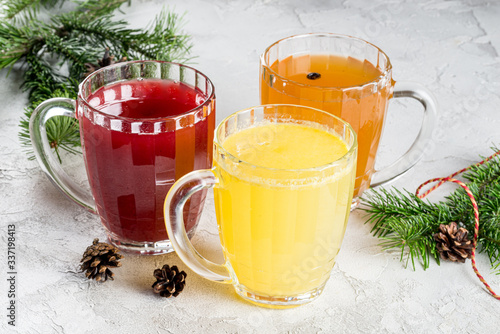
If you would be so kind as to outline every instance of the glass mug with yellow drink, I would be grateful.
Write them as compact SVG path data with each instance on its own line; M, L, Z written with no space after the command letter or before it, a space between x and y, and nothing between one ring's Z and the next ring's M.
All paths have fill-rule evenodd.
M261 104L280 103L304 105L324 110L343 119L351 125L358 135L358 158L353 207L359 202L359 198L367 188L385 183L403 174L421 159L432 133L436 111L435 102L430 93L423 87L415 83L396 83L392 78L392 66L387 55L375 45L354 37L324 33L318 33L293 36L277 41L266 49L260 59ZM409 150L392 164L379 171L374 169L376 155L382 131L389 98L410 97L420 101L424 107L424 117L420 132Z
M168 235L177 254L193 271L210 280L232 284L239 296L258 305L275 308L294 307L311 301L320 294L329 277L343 238L350 210L354 184L357 150L356 134L348 123L326 112L308 107L289 105L265 105L241 111L226 118L216 129L214 143L214 168L192 172L177 181L169 192L165 202L165 218ZM225 260L224 264L216 264L203 258L193 247L185 231L182 214L184 205L192 195L201 190L213 187L219 234Z

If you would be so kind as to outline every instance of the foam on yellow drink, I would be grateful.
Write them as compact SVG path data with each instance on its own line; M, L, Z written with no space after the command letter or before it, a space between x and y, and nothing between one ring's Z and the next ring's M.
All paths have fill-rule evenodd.
M215 158L220 182L214 189L216 210L220 236L227 264L231 267L239 284L251 292L272 296L295 296L316 289L321 289L328 278L343 238L352 197L356 163L354 158L335 165L330 165L348 152L347 144L337 135L313 124L269 123L244 129L228 136L222 143L222 148L237 159Z

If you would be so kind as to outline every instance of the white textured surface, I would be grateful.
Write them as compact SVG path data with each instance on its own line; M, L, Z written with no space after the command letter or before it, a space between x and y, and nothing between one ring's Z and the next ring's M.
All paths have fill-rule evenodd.
M128 256L122 261L123 267L116 270L116 280L103 285L88 281L78 271L78 263L84 250L94 237L106 238L97 217L74 205L55 189L34 162L27 160L17 139L18 123L26 102L26 95L19 91L21 76L14 69L7 78L6 71L0 72L0 241L0 332L31 333L83 333L87 332L130 333L262 333L281 332L304 333L498 333L500 303L489 295L473 273L469 261L464 265L444 263L440 266L433 264L427 271L406 269L399 260L399 252L384 252L365 224L362 213L356 211L351 215L343 246L330 280L322 296L311 304L290 310L266 310L243 302L237 298L230 287L206 281L188 270L187 287L178 298L162 299L152 293L153 269L166 263L184 266L175 254L153 257ZM176 0L162 1L132 0L132 7L124 7L122 16L136 27L144 27L164 4L179 13L185 13L185 31L193 36L194 65L212 79L216 87L218 121L235 111L258 104L258 55L272 42L289 35L308 32L336 32L365 38L383 49L393 61L395 80L420 82L433 91L439 103L438 130L426 156L414 169L392 185L412 190L428 178L447 175L476 161L479 155L489 155L493 144L500 145L500 120L498 107L500 103L500 3L493 1L377 1L231 0ZM388 163L409 146L421 115L414 103L392 102L379 159L381 165ZM7 325L7 224L15 224L17 232L17 316L15 328ZM209 200L194 242L201 252L213 259L220 259L213 208L213 201ZM500 292L500 277L491 274L488 258L482 253L477 259L479 269L491 285Z

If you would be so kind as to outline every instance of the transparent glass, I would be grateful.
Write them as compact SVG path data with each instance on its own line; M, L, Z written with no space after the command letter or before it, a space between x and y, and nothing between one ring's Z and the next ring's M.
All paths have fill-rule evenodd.
M59 189L76 203L99 215L108 235L110 242L124 250L141 254L159 254L173 251L164 226L163 205L166 194L174 182L182 176L196 169L210 168L212 164L213 136L215 125L215 96L214 87L209 78L193 68L175 63L156 61L136 61L116 64L99 70L87 77L80 85L77 100L58 98L45 101L35 110L30 120L30 133L36 157L42 169ZM47 120L55 116L75 117L79 122L84 161L92 194L83 190L63 170L54 155L47 140L46 131ZM161 117L123 117L100 111L104 105L117 100L139 100L146 90L163 84L168 85L171 96L160 98L183 100L183 95L172 89L182 86L184 94L196 94L199 105L184 113ZM188 202L183 212L188 235L193 234L203 207L205 192L200 192ZM99 95L94 93L105 87L110 89Z
M359 198L368 187L384 184L400 176L411 168L421 159L430 140L435 121L436 103L430 92L419 84L413 83L396 83L392 78L392 65L387 55L375 45L360 39L348 36L326 33L314 33L288 37L274 43L265 50L260 59L261 104L285 103L310 106L326 111L341 118L351 124L358 136L358 156L356 180L354 193L353 208L359 203ZM375 170L375 162L379 143L382 132L389 99L394 98L407 97L417 99L424 106L424 114L419 133L409 150L393 163L381 170Z
M329 277L342 242L351 206L354 182L357 151L356 134L348 123L326 112L304 106L284 105L265 105L237 112L220 123L216 130L214 142L214 166L211 170L193 171L177 181L168 193L165 204L165 223L173 245L180 258L196 273L210 280L233 285L237 294L246 300L261 306L276 308L294 307L312 301L320 295ZM345 143L348 150L344 155L319 167L300 169L276 169L264 167L244 161L238 156L233 155L224 148L226 138L245 129L273 123L292 123L325 130L336 135ZM225 264L216 264L205 259L194 249L187 236L183 219L183 207L195 193L214 187L215 207L220 239L225 259ZM270 126L258 136L265 142L271 142L280 133ZM267 146L261 143L253 145L251 141L244 141L257 154L265 153ZM311 139L311 151L325 148L316 146Z

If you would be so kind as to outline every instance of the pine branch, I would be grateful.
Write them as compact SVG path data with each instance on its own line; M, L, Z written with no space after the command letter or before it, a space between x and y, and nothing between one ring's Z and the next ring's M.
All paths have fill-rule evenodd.
M26 58L27 69L24 74L24 82L22 88L29 91L29 99L31 103L25 110L24 116L21 120L20 125L21 129L19 136L21 143L26 147L31 149L31 144L29 132L29 119L36 106L45 100L55 97L65 97L75 99L77 94L78 82L72 80L68 80L60 74L53 72L51 65L45 61L30 53ZM74 153L77 151L73 148L80 146L78 127L77 121L67 117L61 117L50 119L46 127L49 143L60 160L60 154L59 149L64 149L69 152ZM30 160L34 158L33 151L29 149L27 151Z
M32 32L41 28L32 24L21 27L17 27L14 25L0 20L0 69L11 66L18 61L32 50L33 44L36 43L36 39Z
M440 223L446 222L450 214L446 207L440 206L421 199L411 193L407 192L403 193L396 189L390 191L383 188L379 190L371 190L367 196L363 199L370 207L362 209L370 215L366 222L373 225L371 232L376 236L384 240L381 245L384 249L397 248L401 248L401 260L403 261L406 253L406 266L410 259L414 270L415 268L415 261L419 261L425 270L429 265L429 258L432 256L435 260L439 262L439 258L432 240L432 232L436 231Z
M189 59L184 58L184 55L188 54L192 46L189 42L189 37L178 32L179 26L176 24L183 19L174 13L168 13L163 9L157 16L153 24L149 26L148 31L142 36L140 36L137 51L141 53L144 57L152 59L159 59L168 61L179 60L185 61ZM144 42L149 40L153 43Z
M94 62L98 57L99 51L102 52L102 49L98 51L98 50L87 46L78 39L76 38L62 38L56 35L51 35L49 36L45 36L44 40L45 44L45 52L49 53L53 56L59 55L61 59L61 64L67 63L69 66L69 74L68 78L72 78L77 80L81 78L81 74L85 73L86 67L86 63Z
M1 2L4 7L5 5L4 14L7 19L12 19L17 15L30 8L37 9L38 9L40 4L41 0L19 0L21 1L13 2Z
M440 224L447 224L454 221L465 227L469 231L473 231L475 223L472 204L463 188L458 188L443 201L436 204L421 199L409 191L402 192L396 189L389 190L383 189L377 190L370 190L363 200L367 207L363 208L369 218L365 222L373 225L371 232L382 240L382 249L401 248L401 260L408 264L410 260L414 270L416 261L420 262L424 269L428 268L431 256L439 265L439 255L435 246L433 236L438 230ZM469 181L467 185L473 194L478 204L480 221L478 236L478 251L488 255L493 270L500 275L500 157L497 156L482 165L470 167L469 171L464 174L463 178Z
M25 62L26 70L24 74L24 81L22 85L22 89L29 92L29 99L31 102L29 108L33 109L41 102L51 97L57 91L64 95L63 97L68 97L73 98L76 96L75 92L78 87L78 83L73 80L69 80L64 76L54 71L53 66L43 59L33 54L28 54L25 58ZM73 91L73 95L69 94Z
M14 24L15 23L27 22L35 20L35 16L39 11L41 7L48 9L53 8L61 0L24 0L8 1L2 0L0 4L3 8L3 15L7 20L11 20Z
M152 59L174 61L184 61L191 47L188 36L180 33L178 25L180 18L175 14L162 11L146 29L130 29L125 21L114 21L111 14L128 0L74 0L77 4L76 9L51 15L48 21L40 21L36 15L41 8L51 8L58 4L64 5L65 0L4 0L5 6L0 6L0 23L0 69L7 68L20 63L24 71L24 81L22 88L29 92L29 104L20 123L21 130L19 136L21 143L29 147L29 117L39 103L49 98L61 96L76 99L78 84L88 73L89 68L99 68L99 60L108 48L115 59L125 57L130 60L143 59ZM49 140L57 155L61 149L74 153L80 144L77 122L71 119L54 118L46 128Z
M381 244L384 250L395 248L400 248L401 252L401 261L404 261L406 267L411 259L412 266L415 270L415 260L418 260L424 268L428 268L430 255L432 255L438 262L439 260L432 238L429 234L431 228L427 223L425 218L418 216L411 216L404 219L389 218L382 228L387 232L379 237L384 240Z
M77 13L71 13L54 18L53 23L61 26L61 33L71 36L79 36L79 38L84 39L87 44L94 43L104 47L109 46L112 54L120 58L123 57L130 59L152 59L170 61L186 61L185 55L189 53L191 46L188 36L179 33L179 29L178 22L182 19L176 14L167 12L163 9L156 17L154 22L144 30L134 29L128 29L126 21L112 21L112 15L105 15L93 21L88 21L86 17L81 16Z
M92 21L102 16L108 15L112 13L121 7L121 5L127 2L130 6L130 0L109 0L105 1L99 0L86 0L84 1L80 1L76 12L87 19L88 21Z
M2 1L2 5L5 6L4 13L5 17L8 19L12 19L27 8L32 7L36 7L36 5L41 1L39 0L20 0L22 1L15 2L11 2L3 3Z
M60 33L66 35L70 38L79 38L84 45L94 45L102 50L108 46L112 54L118 57L126 57L132 59L127 52L129 48L128 44L135 39L135 35L141 32L141 30L127 28L127 22L123 21L112 21L112 15L107 14L92 21L90 21L77 13L69 13L53 18L54 25L60 25ZM91 61L95 62L97 58Z
M364 199L373 207L365 210L371 214L366 223L372 223L373 225L371 232L376 236L384 236L391 231L383 226L389 218L398 218L403 219L417 216L424 215L431 220L436 220L446 213L440 211L438 205L423 200L408 192L403 193L396 189L390 191L383 188L379 190L371 190Z

